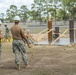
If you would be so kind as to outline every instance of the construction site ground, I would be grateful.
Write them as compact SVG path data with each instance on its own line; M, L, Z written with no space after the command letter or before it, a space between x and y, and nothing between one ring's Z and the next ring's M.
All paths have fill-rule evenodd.
M15 57L12 50L12 43L10 42L11 43L7 42L8 43L2 42L2 53L0 63L0 75L76 75L76 45L70 46L72 45L68 46L59 46L43 45L32 45L32 47L30 48L27 47L27 54L30 67L31 68L26 69L24 68L24 64L21 58L21 70L17 70L16 67L15 61ZM32 33L33 35L32 36L35 40L36 41L43 41L47 39L48 37L48 35L40 34L37 35L37 33L38 33L42 31L48 27L44 27L43 29L43 26L39 28L37 27L29 27L25 28L27 27L24 25L23 26L25 29L29 29ZM62 26L60 26L61 32L62 34L65 30L66 29ZM69 36L69 34L66 34L61 37L68 38ZM8 24L9 29L13 24ZM4 27L3 25L3 29L4 31ZM66 32L69 33L69 32L70 31ZM61 24L60 22L59 25ZM33 34L34 33L36 34ZM12 42L12 39L11 40Z
M24 66L22 59L21 60L21 70L17 70L16 67L14 60L15 60L14 53L13 55L12 48L12 44L10 43L2 43L2 54L0 62L0 75L76 75L76 45L70 46L52 46L48 45L50 46L42 45L41 46L39 45L34 46L33 44L31 48L28 48L27 46L27 54L30 67L31 68L25 69Z

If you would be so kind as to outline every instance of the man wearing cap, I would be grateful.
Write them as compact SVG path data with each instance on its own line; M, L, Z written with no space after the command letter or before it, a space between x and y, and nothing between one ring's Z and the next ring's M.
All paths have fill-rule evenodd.
M19 25L20 17L19 16L15 16L14 19L15 25L12 26L10 30L11 30L13 40L12 44L13 48L13 51L15 55L15 62L17 66L17 69L20 70L20 58L19 57L20 53L21 53L23 61L24 61L25 67L26 68L28 68L29 67L27 59L26 51L26 47L24 42L23 39L25 40L28 46L29 47L30 47L25 35L24 32L23 28Z

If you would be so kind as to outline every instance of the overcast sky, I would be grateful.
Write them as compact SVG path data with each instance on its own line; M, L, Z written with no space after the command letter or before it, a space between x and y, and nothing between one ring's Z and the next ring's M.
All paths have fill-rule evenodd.
M30 10L31 3L33 3L33 0L0 0L0 13L5 13L6 11L10 6L11 5L17 5L15 6L19 7L22 5L26 5Z

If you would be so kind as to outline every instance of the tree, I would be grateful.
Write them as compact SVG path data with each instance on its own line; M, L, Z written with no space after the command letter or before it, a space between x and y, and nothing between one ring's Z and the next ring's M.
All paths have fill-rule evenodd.
M6 12L7 18L10 22L14 22L13 21L14 16L18 15L18 13L17 6L13 5L11 5L9 9L8 8Z
M67 20L66 15L64 18L64 14L66 14L66 13L63 9L59 9L57 12L57 19L60 20L64 20L65 17Z
M1 13L0 15L0 19L3 23L4 21L4 15L5 17L4 13Z
M20 13L19 14L23 22L24 22L28 19L28 15L29 11L27 7L28 6L23 5L20 7L20 11L19 9Z
M32 5L32 9L31 7L32 11L34 11L36 13L32 15L34 16L35 14L36 19L35 17L35 20L39 20L41 23L41 19L42 13L43 5L40 1L36 0L34 0L34 3Z
M67 10L70 14L70 19L74 19L76 13L75 8L76 4L76 0L62 0L62 4L66 7L65 10Z

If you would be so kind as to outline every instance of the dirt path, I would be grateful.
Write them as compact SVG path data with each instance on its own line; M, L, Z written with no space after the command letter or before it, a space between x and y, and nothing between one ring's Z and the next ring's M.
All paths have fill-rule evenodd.
M74 46L33 46L32 48L28 48L27 55L28 53L28 60L31 67L29 69L25 69L22 60L21 61L21 69L19 72L16 68L16 66L14 62L14 54L12 53L12 49L11 44L8 44L4 43L3 46L2 58L0 64L0 65L4 65L2 66L0 66L0 75L76 75L76 47Z

